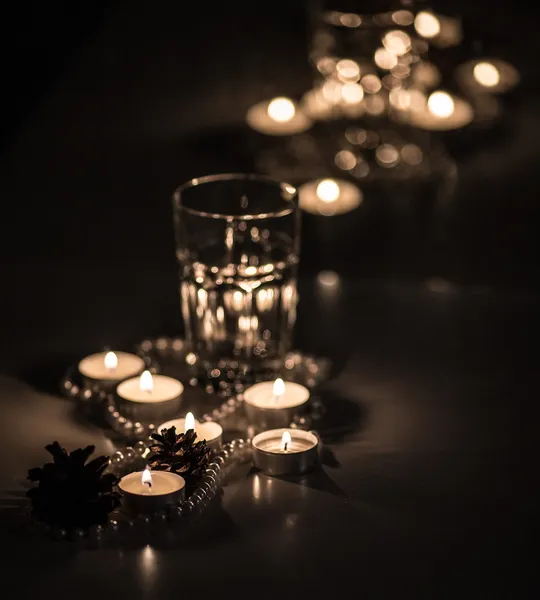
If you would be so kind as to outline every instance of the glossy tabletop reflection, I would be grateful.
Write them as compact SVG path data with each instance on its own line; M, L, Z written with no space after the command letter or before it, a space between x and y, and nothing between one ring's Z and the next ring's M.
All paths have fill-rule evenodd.
M73 589L84 599L107 587L106 597L112 597L116 588L131 597L161 597L186 584L184 576L204 580L208 569L215 581L227 580L234 587L242 580L254 585L269 577L296 590L319 580L349 585L360 575L364 591L399 590L402 581L435 591L455 585L465 573L476 585L489 575L489 588L506 578L511 555L520 552L530 502L518 492L527 482L520 460L520 411L528 406L531 380L524 344L539 304L528 295L498 294L487 289L450 289L434 291L427 286L355 283L337 278L330 289L321 289L320 280L302 282L298 329L299 345L332 357L335 371L322 392L327 412L321 432L325 441L324 468L298 479L275 479L240 467L224 490L222 501L199 524L188 527L179 537L153 531L136 543L123 544L120 537L98 550L44 540L31 533L21 515L22 483L26 470L45 461L44 445L56 438L70 448L95 443L100 451L111 452L114 447L103 432L78 418L71 402L36 389L39 377L2 377L0 385L3 403L1 468L0 472L2 540L11 550L3 563L27 595L40 589ZM32 563L32 578L23 576Z

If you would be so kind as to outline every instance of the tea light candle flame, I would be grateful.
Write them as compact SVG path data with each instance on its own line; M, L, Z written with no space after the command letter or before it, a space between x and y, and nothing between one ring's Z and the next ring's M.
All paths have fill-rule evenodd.
M147 485L149 489L150 491L152 487L152 477L151 472L149 468L146 468L142 473L141 480L143 485Z
M454 102L452 98L448 93L441 91L436 91L431 94L428 99L428 110L434 115L441 118L448 118L454 113Z
M294 117L296 112L294 104L290 99L283 97L279 97L272 100L268 105L267 112L270 118L280 123L288 122Z
M316 194L319 199L324 202L329 203L335 202L340 196L340 189L338 185L334 180L330 179L325 179L320 182L317 186L316 190Z
M496 66L488 62L481 62L476 64L473 70L473 75L478 83L485 87L493 87L498 85L500 81L500 75L499 71Z
M281 445L281 447L283 451L287 452L288 448L288 446L291 442L291 436L289 432L285 431L282 436Z
M186 415L185 420L185 431L187 431L191 429L194 430L195 428L195 420L194 416L192 412L188 412Z
M116 354L114 352L110 351L105 356L104 361L104 365L107 370L111 372L116 370L116 369L118 365L118 358Z
M285 386L284 381L280 378L279 378L275 380L273 387L273 398L276 403L278 402L285 392Z
M150 393L152 392L154 387L152 375L151 375L150 371L146 370L141 374L139 384L141 392L142 391Z

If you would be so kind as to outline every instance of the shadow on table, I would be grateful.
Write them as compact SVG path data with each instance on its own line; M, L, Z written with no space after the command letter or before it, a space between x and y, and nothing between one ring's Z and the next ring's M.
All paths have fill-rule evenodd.
M323 405L324 409L320 419L314 422L313 426L316 430L324 443L338 444L343 442L349 436L361 432L365 425L367 420L367 411L364 405L331 391L323 394Z
M53 395L60 395L60 383L66 374L67 367L70 363L69 358L58 358L53 361L41 361L37 364L29 365L16 373L17 377L37 391Z
M300 476L291 477L287 476L275 477L277 479L319 491L325 492L340 497L349 497L343 489L338 486L323 468L320 468Z

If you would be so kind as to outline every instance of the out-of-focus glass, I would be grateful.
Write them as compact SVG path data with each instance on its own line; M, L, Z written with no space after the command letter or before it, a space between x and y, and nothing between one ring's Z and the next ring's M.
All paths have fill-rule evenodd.
M188 357L200 373L223 388L239 381L250 381L259 374L280 369L286 353L290 350L292 333L296 317L297 292L296 281L300 235L300 224L296 190L292 186L257 175L225 174L194 179L177 189L174 195L175 226L180 279L181 306L186 332L186 340L192 352Z

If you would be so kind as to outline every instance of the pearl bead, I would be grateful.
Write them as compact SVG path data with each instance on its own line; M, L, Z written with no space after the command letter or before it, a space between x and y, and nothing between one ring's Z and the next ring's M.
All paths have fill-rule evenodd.
M145 452L147 448L146 444L142 441L138 441L135 445L134 448L135 452L140 456L142 456Z
M127 446L124 452L124 454L125 460L129 462L133 461L136 457L137 455L133 447Z
M111 457L111 463L116 466L118 466L123 463L124 459L124 455L120 451L116 451Z

